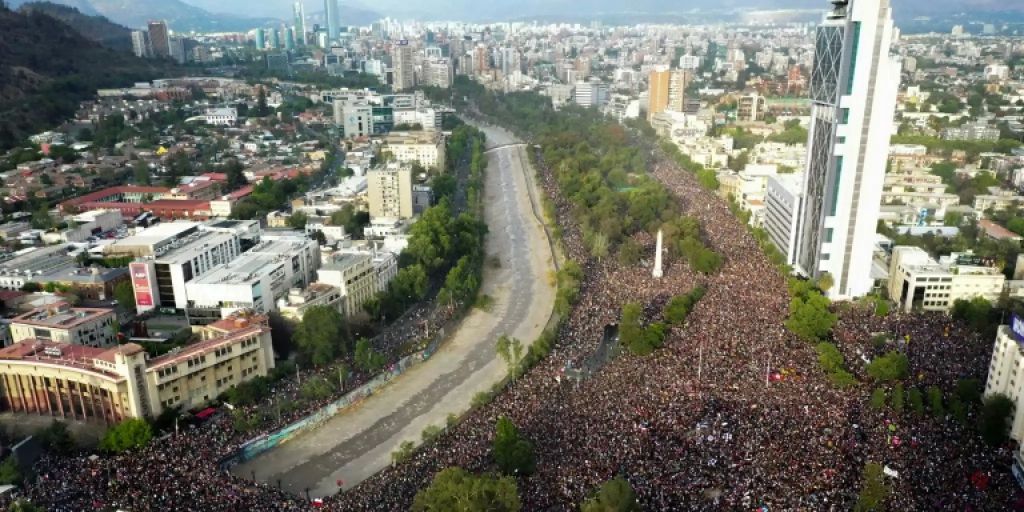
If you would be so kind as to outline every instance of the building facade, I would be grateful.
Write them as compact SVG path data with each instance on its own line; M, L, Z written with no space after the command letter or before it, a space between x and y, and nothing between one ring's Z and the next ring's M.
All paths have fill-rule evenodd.
M1004 289L1005 277L999 268L984 264L971 254L952 254L937 261L921 248L908 246L893 247L890 263L888 293L899 309L905 311L930 311L949 312L957 300L970 300L979 296L993 303L998 301Z
M367 174L367 198L371 218L380 217L402 219L407 219L413 216L412 175L411 165L392 163L372 169Z
M99 308L74 308L64 301L35 309L12 319L10 324L11 338L14 343L31 339L48 342L96 347L105 347L116 343L114 328L116 316L114 310Z
M800 271L811 278L830 273L836 284L828 293L834 298L860 297L872 290L871 268L877 220L900 73L899 61L889 55L893 29L889 0L835 1L834 9L816 32L814 62L810 83L812 110L804 188L805 206L800 224L801 236L795 260Z

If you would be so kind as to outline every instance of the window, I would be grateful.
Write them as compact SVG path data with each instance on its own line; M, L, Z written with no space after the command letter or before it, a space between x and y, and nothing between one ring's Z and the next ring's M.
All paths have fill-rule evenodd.
M840 124L849 124L850 109L848 108L842 108L840 114Z

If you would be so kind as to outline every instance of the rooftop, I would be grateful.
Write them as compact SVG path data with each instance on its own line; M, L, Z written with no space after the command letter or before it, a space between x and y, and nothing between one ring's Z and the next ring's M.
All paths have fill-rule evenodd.
M241 338L270 331L266 322L265 317L259 316L250 318L238 317L220 320L205 327L223 335L188 345L181 349L150 360L147 366L147 371L154 371L167 366L177 364L225 345L236 341Z
M12 319L11 323L63 329L68 329L87 322L96 320L105 316L114 316L113 310L101 308L74 308L64 301L54 304L38 308Z
M188 221L177 221L179 222L159 223L140 232L135 235L123 239L113 244L112 248L119 245L129 246L153 245L169 239L183 236L190 230L197 229L200 223Z
M144 350L141 346L131 343L104 349L85 346L50 342L33 339L27 339L0 349L0 360L13 361L23 360L59 366L87 372L118 381L126 378L110 369L97 366L96 360L111 363L115 362L115 355L119 353L130 355Z

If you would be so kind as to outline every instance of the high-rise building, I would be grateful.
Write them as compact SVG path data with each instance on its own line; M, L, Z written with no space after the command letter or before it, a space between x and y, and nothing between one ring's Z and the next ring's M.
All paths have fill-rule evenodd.
M294 34L295 42L300 46L304 46L306 43L305 35L306 31L304 7L302 0L294 2L293 6L294 28Z
M398 43L393 50L393 60L392 65L394 72L394 79L393 88L396 92L410 89L415 86L413 54L412 49L405 41Z
M406 219L412 217L413 213L412 188L412 169L411 164L392 162L384 166L378 167L370 170L367 174L367 197L371 218L385 218Z
M148 24L149 39L154 56L159 57L170 57L170 44L169 31L166 22L162 21L150 21Z
M168 43L169 51L169 55L176 63L183 64L187 61L186 39L182 37L171 37Z
M271 39L271 47L276 50L281 48L282 44L281 42L281 38L279 30L275 29L271 29L270 33Z
M132 40L133 52L137 57L144 58L152 57L152 49L149 37L149 33L147 31L135 30L132 33Z
M296 45L295 36L295 30L291 27L287 27L285 30L286 35L285 38L285 48L290 51L294 49Z
M653 116L666 110L668 104L669 82L671 73L668 69L650 71L649 77L648 100L647 119L651 120Z
M893 28L890 0L833 0L834 8L816 32L814 58L810 82L811 115L804 189L805 206L799 227L801 234L795 261L799 270L810 278L830 273L834 283L828 295L842 299L866 295L872 288L871 269L876 230L900 72L900 62L889 54Z
M688 70L675 70L670 73L669 82L667 110L681 112L685 111L685 91L691 80L692 73Z
M340 28L339 25L339 16L337 0L324 0L324 10L327 27L327 36L328 42L334 41L338 37Z
M255 30L254 39L255 46L257 50L263 50L266 45L265 34L264 29L259 28Z

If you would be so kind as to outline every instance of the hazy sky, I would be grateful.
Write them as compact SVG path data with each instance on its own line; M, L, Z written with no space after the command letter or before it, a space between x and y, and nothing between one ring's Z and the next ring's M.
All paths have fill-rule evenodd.
M710 9L723 10L745 8L770 9L792 8L825 10L831 6L827 0L566 0L339 0L343 19L346 5L374 11L386 16L405 18L434 19L498 20L538 15L553 14L557 15L595 13L657 13L661 12L682 13L692 9ZM210 11L252 16L290 17L292 0L183 0ZM891 0L897 10L911 10L916 14L943 11L985 9L1007 9L1024 10L1024 0ZM323 11L323 0L303 0L307 13Z

